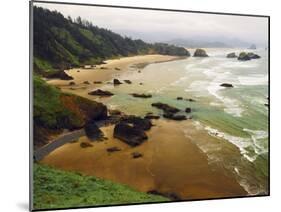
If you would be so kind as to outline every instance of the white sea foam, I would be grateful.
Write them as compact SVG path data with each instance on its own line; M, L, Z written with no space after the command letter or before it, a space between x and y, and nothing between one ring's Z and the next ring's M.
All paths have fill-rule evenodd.
M258 74L253 74L255 75L245 76L239 76L238 79L240 84L243 85L267 85L268 83L268 75Z

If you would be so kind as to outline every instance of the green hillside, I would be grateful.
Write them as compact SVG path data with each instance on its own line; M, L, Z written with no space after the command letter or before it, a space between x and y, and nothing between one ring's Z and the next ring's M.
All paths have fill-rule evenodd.
M85 64L96 64L101 63L104 59L118 57L143 54L161 54L166 55L189 56L189 52L183 48L161 43L149 44L139 39L137 40L122 36L109 30L97 27L93 23L83 20L79 16L76 20L72 20L70 17L66 18L60 13L55 11L52 11L38 7L34 7L34 71L46 77L60 77L57 72L70 67L76 67Z
M91 176L86 176L73 172L68 172L55 169L44 165L34 164L34 209L44 209L76 207L103 205L126 204L153 202L166 202L171 200L161 196L138 192L125 185L114 183Z

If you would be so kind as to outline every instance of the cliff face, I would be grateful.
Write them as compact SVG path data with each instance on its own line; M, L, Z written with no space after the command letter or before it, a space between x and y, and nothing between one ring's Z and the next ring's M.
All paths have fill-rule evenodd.
M86 123L97 120L104 119L107 117L107 107L101 103L96 102L80 97L73 95L60 92L60 90L48 84L38 76L34 76L34 105L33 109L34 127L34 143L35 147L44 145L50 138L50 136L56 134L60 132L64 129L72 130L77 129L84 127Z

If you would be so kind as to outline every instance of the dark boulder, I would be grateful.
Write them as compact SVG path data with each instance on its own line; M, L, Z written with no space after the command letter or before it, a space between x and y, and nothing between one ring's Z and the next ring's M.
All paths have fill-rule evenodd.
M190 109L189 107L185 109L186 114L187 113L191 113L191 107Z
M111 152L121 151L121 149L117 147L112 147L105 149L108 151L106 152L113 153Z
M251 59L248 54L249 53L243 52L242 51L239 55L238 60L242 61L246 61L251 60Z
M133 125L133 126L139 128L137 129L148 130L152 127L152 124L150 120L143 118L131 115L127 116L123 116L121 119L122 122L125 123Z
M183 100L183 97L177 97L177 100Z
M71 86L75 85L75 83L76 82L72 81L70 82L69 83L70 87Z
M143 156L141 153L137 152L134 152L131 154L134 159L139 158Z
M141 94L133 93L131 94L133 97L140 98L150 98L153 96L150 94Z
M83 84L90 84L89 81L84 81Z
M236 56L235 52L234 52L227 54L227 56L225 57L230 58L237 58L237 54Z
M170 105L158 102L159 103L152 103L151 106L155 107L162 110L167 113L176 113L180 111L179 109L171 106Z
M173 113L169 113L165 112L163 115L163 117L168 119L180 121L181 120L185 120L188 118L184 115L178 115Z
M117 67L115 67L115 71L116 70L120 71L121 69Z
M128 84L132 84L133 83L129 80L124 80L124 82Z
M147 119L159 119L160 117L161 116L155 115L152 113L147 113L144 118Z
M262 58L260 56L251 52L249 54L248 52L248 57L251 59L257 59Z
M123 141L131 146L137 146L144 142L144 141L148 139L147 135L146 134L143 129L137 127L131 124L121 121L121 122L115 125L113 135L114 137L119 139L122 141Z
M194 53L193 57L208 57L208 56L205 50L203 49L196 49L196 51Z
M84 128L85 130L86 135L89 139L94 140L96 140L102 137L103 137L103 133L102 132L94 122L90 122L92 123L87 123Z
M80 145L81 148L86 148L94 146L93 145L87 142L81 142Z
M233 85L229 83L223 83L219 85L223 87L228 87L229 88L233 87Z
M123 84L117 79L113 79L113 83L114 85L118 85Z
M115 95L109 91L106 91L99 89L96 90L92 91L87 94L89 95L104 96L110 96Z
M96 81L92 82L95 84L102 84L102 81Z

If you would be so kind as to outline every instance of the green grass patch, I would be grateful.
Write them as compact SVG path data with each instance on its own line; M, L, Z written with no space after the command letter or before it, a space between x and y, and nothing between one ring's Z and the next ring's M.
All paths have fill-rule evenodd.
M61 94L60 90L53 86L49 85L42 79L38 75L34 75L33 79L34 97L34 103L33 107L34 111L33 115L34 117L34 122L40 126L50 129L54 129L73 128L77 127L81 125L80 120L75 115L75 114L65 108L62 104L60 100L60 96Z
M135 203L158 202L165 202L170 200L161 196L138 192L127 186L109 181L100 179L92 176L87 176L79 174L79 173L63 171L49 167L44 165L34 164L34 209L59 208L73 207L94 206L124 204Z

